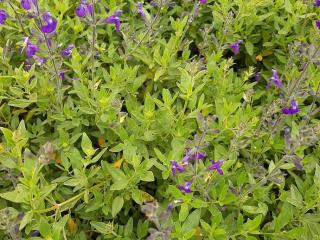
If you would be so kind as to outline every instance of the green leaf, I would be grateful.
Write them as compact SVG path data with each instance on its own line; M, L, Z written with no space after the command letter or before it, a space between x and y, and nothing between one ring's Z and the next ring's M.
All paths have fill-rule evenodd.
M113 230L111 225L110 224L102 223L104 222L91 221L90 223L92 227L98 231L99 232L103 234L107 235L113 232L111 231Z
M117 190L121 190L126 188L129 182L128 180L122 180L124 181L119 181L113 182L115 183L111 185L110 190L114 191Z
M28 223L32 221L33 215L33 213L31 212L27 212L22 219L20 223L19 230L22 230Z
M292 210L293 206L286 202L284 202L282 207L281 210L280 214L276 217L275 222L275 232L278 232L292 220L293 216Z
M181 206L179 214L179 221L181 222L185 221L189 214L189 210L188 205L187 203L183 203Z
M96 150L93 149L91 140L90 139L85 132L82 136L81 147L84 153L89 157L93 156Z
M104 149L100 151L100 153L95 156L90 162L91 164L97 162L102 156L105 152L106 152L107 148L104 148Z
M245 43L245 47L249 55L252 56L254 53L254 48L253 44L249 41L247 40Z
M12 202L19 203L20 203L24 202L26 198L27 198L29 194L24 191L20 190L22 189L18 187L13 191L9 192L1 193L0 196L1 197Z
M296 207L301 208L303 207L303 199L301 194L297 188L296 186L292 185L290 187L290 194L289 192L287 199L285 200L290 203Z
M119 213L122 208L124 203L124 199L120 196L117 196L113 201L112 206L112 210L111 212L113 217L114 217Z
M257 216L252 220L248 219L246 223L244 225L244 229L250 232L256 230L259 226L261 222L262 218L262 215L260 214Z
M200 219L201 215L201 211L200 209L196 209L189 215L184 223L183 222L182 228L182 232L186 232L191 230L197 227L199 224Z
M40 220L39 225L39 230L41 234L42 237L47 237L51 235L50 233L51 231L51 227L50 225L45 218L42 217Z
M133 219L134 218L130 217L124 228L124 236L128 237L132 234L133 230Z

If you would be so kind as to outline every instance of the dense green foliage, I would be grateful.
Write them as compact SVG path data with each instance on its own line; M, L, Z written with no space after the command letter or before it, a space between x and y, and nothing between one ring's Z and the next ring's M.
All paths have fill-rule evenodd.
M315 24L320 11L311 1L295 0L210 0L204 5L195 0L167 0L147 1L143 3L144 18L138 14L137 2L130 0L96 0L94 17L78 18L75 12L81 1L71 0L39 0L39 13L23 10L19 1L3 0L0 5L8 14L5 24L0 25L0 123L1 127L0 140L0 239L44 239L49 240L72 239L269 239L318 239L320 234L320 198L319 135L320 73L318 68L320 31ZM188 164L183 171L172 177L170 160L175 160L180 164L187 148L206 153L206 158ZM43 64L33 64L30 70L26 68L25 41L24 36L39 47L37 55L48 60ZM56 33L44 34L39 31L40 14L48 10L58 22ZM122 10L120 31L115 31L114 25L102 21L118 9ZM281 109L290 106L290 100L297 100L300 112L292 115L282 114ZM282 87L268 86L273 69L277 70L282 81ZM222 165L223 175L207 170L213 160L224 160ZM234 54L229 46L237 40L243 40L239 54ZM71 57L62 57L60 53L68 44L74 44ZM191 193L183 193L178 187L191 179ZM65 72L65 78L58 77L61 72Z

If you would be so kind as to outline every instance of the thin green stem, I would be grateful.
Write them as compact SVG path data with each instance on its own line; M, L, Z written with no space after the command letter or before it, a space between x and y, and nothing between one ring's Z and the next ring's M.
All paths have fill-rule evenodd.
M95 0L92 0L92 9L93 7L92 16L92 38L91 55L91 70L92 88L92 93L94 96L95 88L95 54L96 36L96 31L97 25L96 21L95 6Z
M19 12L18 14L14 7L10 1L8 1L9 6L11 7L14 12L16 17L23 32L26 37L28 35L22 23L20 16Z

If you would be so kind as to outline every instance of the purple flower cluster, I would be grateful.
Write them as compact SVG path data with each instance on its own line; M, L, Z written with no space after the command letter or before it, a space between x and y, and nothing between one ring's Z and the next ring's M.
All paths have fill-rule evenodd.
M66 57L70 57L72 53L72 48L73 50L74 46L73 44L69 44L67 47L60 52L61 56Z
M189 164L190 161L201 160L202 160L206 157L206 153L199 152L196 150L187 148L185 151L185 155L182 160L182 164L180 165L176 162L178 161L172 160L170 161L171 165L171 171L173 176L176 176L177 172L183 173L182 172L184 171L184 167ZM223 171L222 171L221 167L224 162L223 160L218 160L217 162L213 161L212 162L212 163L208 168L209 171L217 170L218 174L223 175ZM192 184L193 180L191 178L191 180L187 182L183 185L178 185L178 188L185 193L190 193L192 192L190 188Z
M146 16L145 15L145 14L142 8L143 4L140 2L138 2L137 6L138 10L138 14L142 17Z
M239 53L240 49L240 44L244 43L243 42L242 40L239 40L235 41L236 42L230 44L229 47L233 52L235 56L236 55Z
M293 115L299 112L298 104L296 100L292 100L291 102L291 106L287 108L282 108L281 110L283 114L288 115Z
M207 154L196 151L195 153L192 149L187 148L185 151L185 155L182 160L182 164L184 165L188 164L188 161L191 160L203 160Z
M29 38L25 37L24 38L24 42L26 54L27 58L30 58L34 56L39 49L38 47L29 40Z
M8 17L8 15L4 10L0 9L0 25L3 25Z
M79 6L77 7L75 11L77 16L82 18L87 16L88 15L92 15L93 13L93 5L91 4L86 3L86 0L81 0L81 2Z
M319 7L320 7L320 0L315 0L314 5L314 6Z
M272 69L272 76L271 76L268 84L267 87L268 88L272 85L274 85L279 88L282 86L282 83L277 71L278 70Z
M191 193L192 191L190 188L190 187L192 184L193 180L192 179L188 181L183 185L178 185L178 188L182 191L186 193Z
M218 160L217 162L213 161L212 162L211 166L207 169L210 170L215 170L221 175L223 175L223 171L222 171L221 167L224 162L223 160Z
M114 14L110 16L105 19L105 22L109 24L114 24L115 26L116 31L118 32L120 29L121 23L119 17L122 13L122 10L116 10Z

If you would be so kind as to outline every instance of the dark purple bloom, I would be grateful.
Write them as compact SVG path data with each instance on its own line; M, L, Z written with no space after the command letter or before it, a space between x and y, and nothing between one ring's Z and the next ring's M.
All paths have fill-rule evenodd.
M267 87L271 87L269 86L273 84L277 87L280 88L282 84L282 83L279 77L278 72L274 69L272 69L272 77L271 75L270 80Z
M30 10L31 8L31 4L30 0L21 0L21 4L22 8L26 10Z
M116 31L118 32L120 29L121 21L120 23L119 15L123 14L122 13L122 10L117 10L114 14L110 16L105 19L105 22L109 24L114 24L115 26Z
M316 22L316 26L319 30L320 28L320 20L317 20Z
M202 4L206 4L207 2L207 0L200 0L201 5Z
M55 31L57 26L57 20L53 19L51 13L47 11L47 12L44 13L42 17L46 24L41 26L40 28L43 33L51 33Z
M243 42L242 40L239 40L235 41L236 42L230 44L229 46L232 51L233 51L234 55L237 55L239 52L240 48L240 44L244 43Z
M87 10L90 15L93 15L93 5L92 4L88 4L87 6Z
M85 17L87 13L87 7L85 3L83 3L83 0L80 5L77 7L75 11L77 16L80 17Z
M175 204L171 203L167 206L167 211L172 211L174 207L174 205Z
M30 59L28 59L30 58L26 59L25 64L25 70L28 71L32 68L32 63Z
M191 148L190 150L189 148L185 150L185 154L186 153L182 160L182 164L184 165L188 163L189 160L201 160L205 158L206 154L204 153L198 152L194 152Z
M298 104L296 100L292 100L291 102L291 106L288 108L282 108L282 110L281 110L283 114L287 115L291 115L295 114L299 112Z
M215 170L221 175L223 175L223 170L222 172L221 165L225 162L222 160L218 160L217 162L213 161L212 162L211 166L207 169L210 170Z
M39 231L37 230L36 230L31 233L31 237L36 237L41 235Z
M284 133L285 135L289 135L290 133L290 128L287 126L285 126L284 129Z
M8 15L4 10L0 9L0 25L3 25L8 17Z
M298 170L303 170L303 166L300 160L301 159L296 159L293 161L295 165Z
M260 81L261 77L261 72L256 72L253 76L256 82L257 80L257 82Z
M178 165L176 161L175 160L171 160L170 163L171 163L171 167L172 175L175 176L177 171L179 172L183 172L184 170L183 166Z
M191 192L190 187L192 184L192 179L190 180L183 185L178 185L178 188L185 193L191 193L192 191Z
M320 0L315 0L314 4L312 5L319 7L320 5Z
M77 16L80 17L85 17L89 14L93 15L93 5L91 4L87 4L85 0L82 0L80 4L76 9L76 11L75 11Z
M72 53L72 48L73 50L74 46L73 44L69 44L67 47L60 52L63 57L70 57Z
M30 58L34 56L38 50L39 50L37 46L30 41L29 38L24 38L24 42L26 50L26 54L27 58Z
M139 1L137 5L138 9L138 15L139 13L142 18L143 16L144 18L145 14L142 8L142 3L140 2Z
M65 72L63 71L59 73L59 77L61 80L65 80Z

